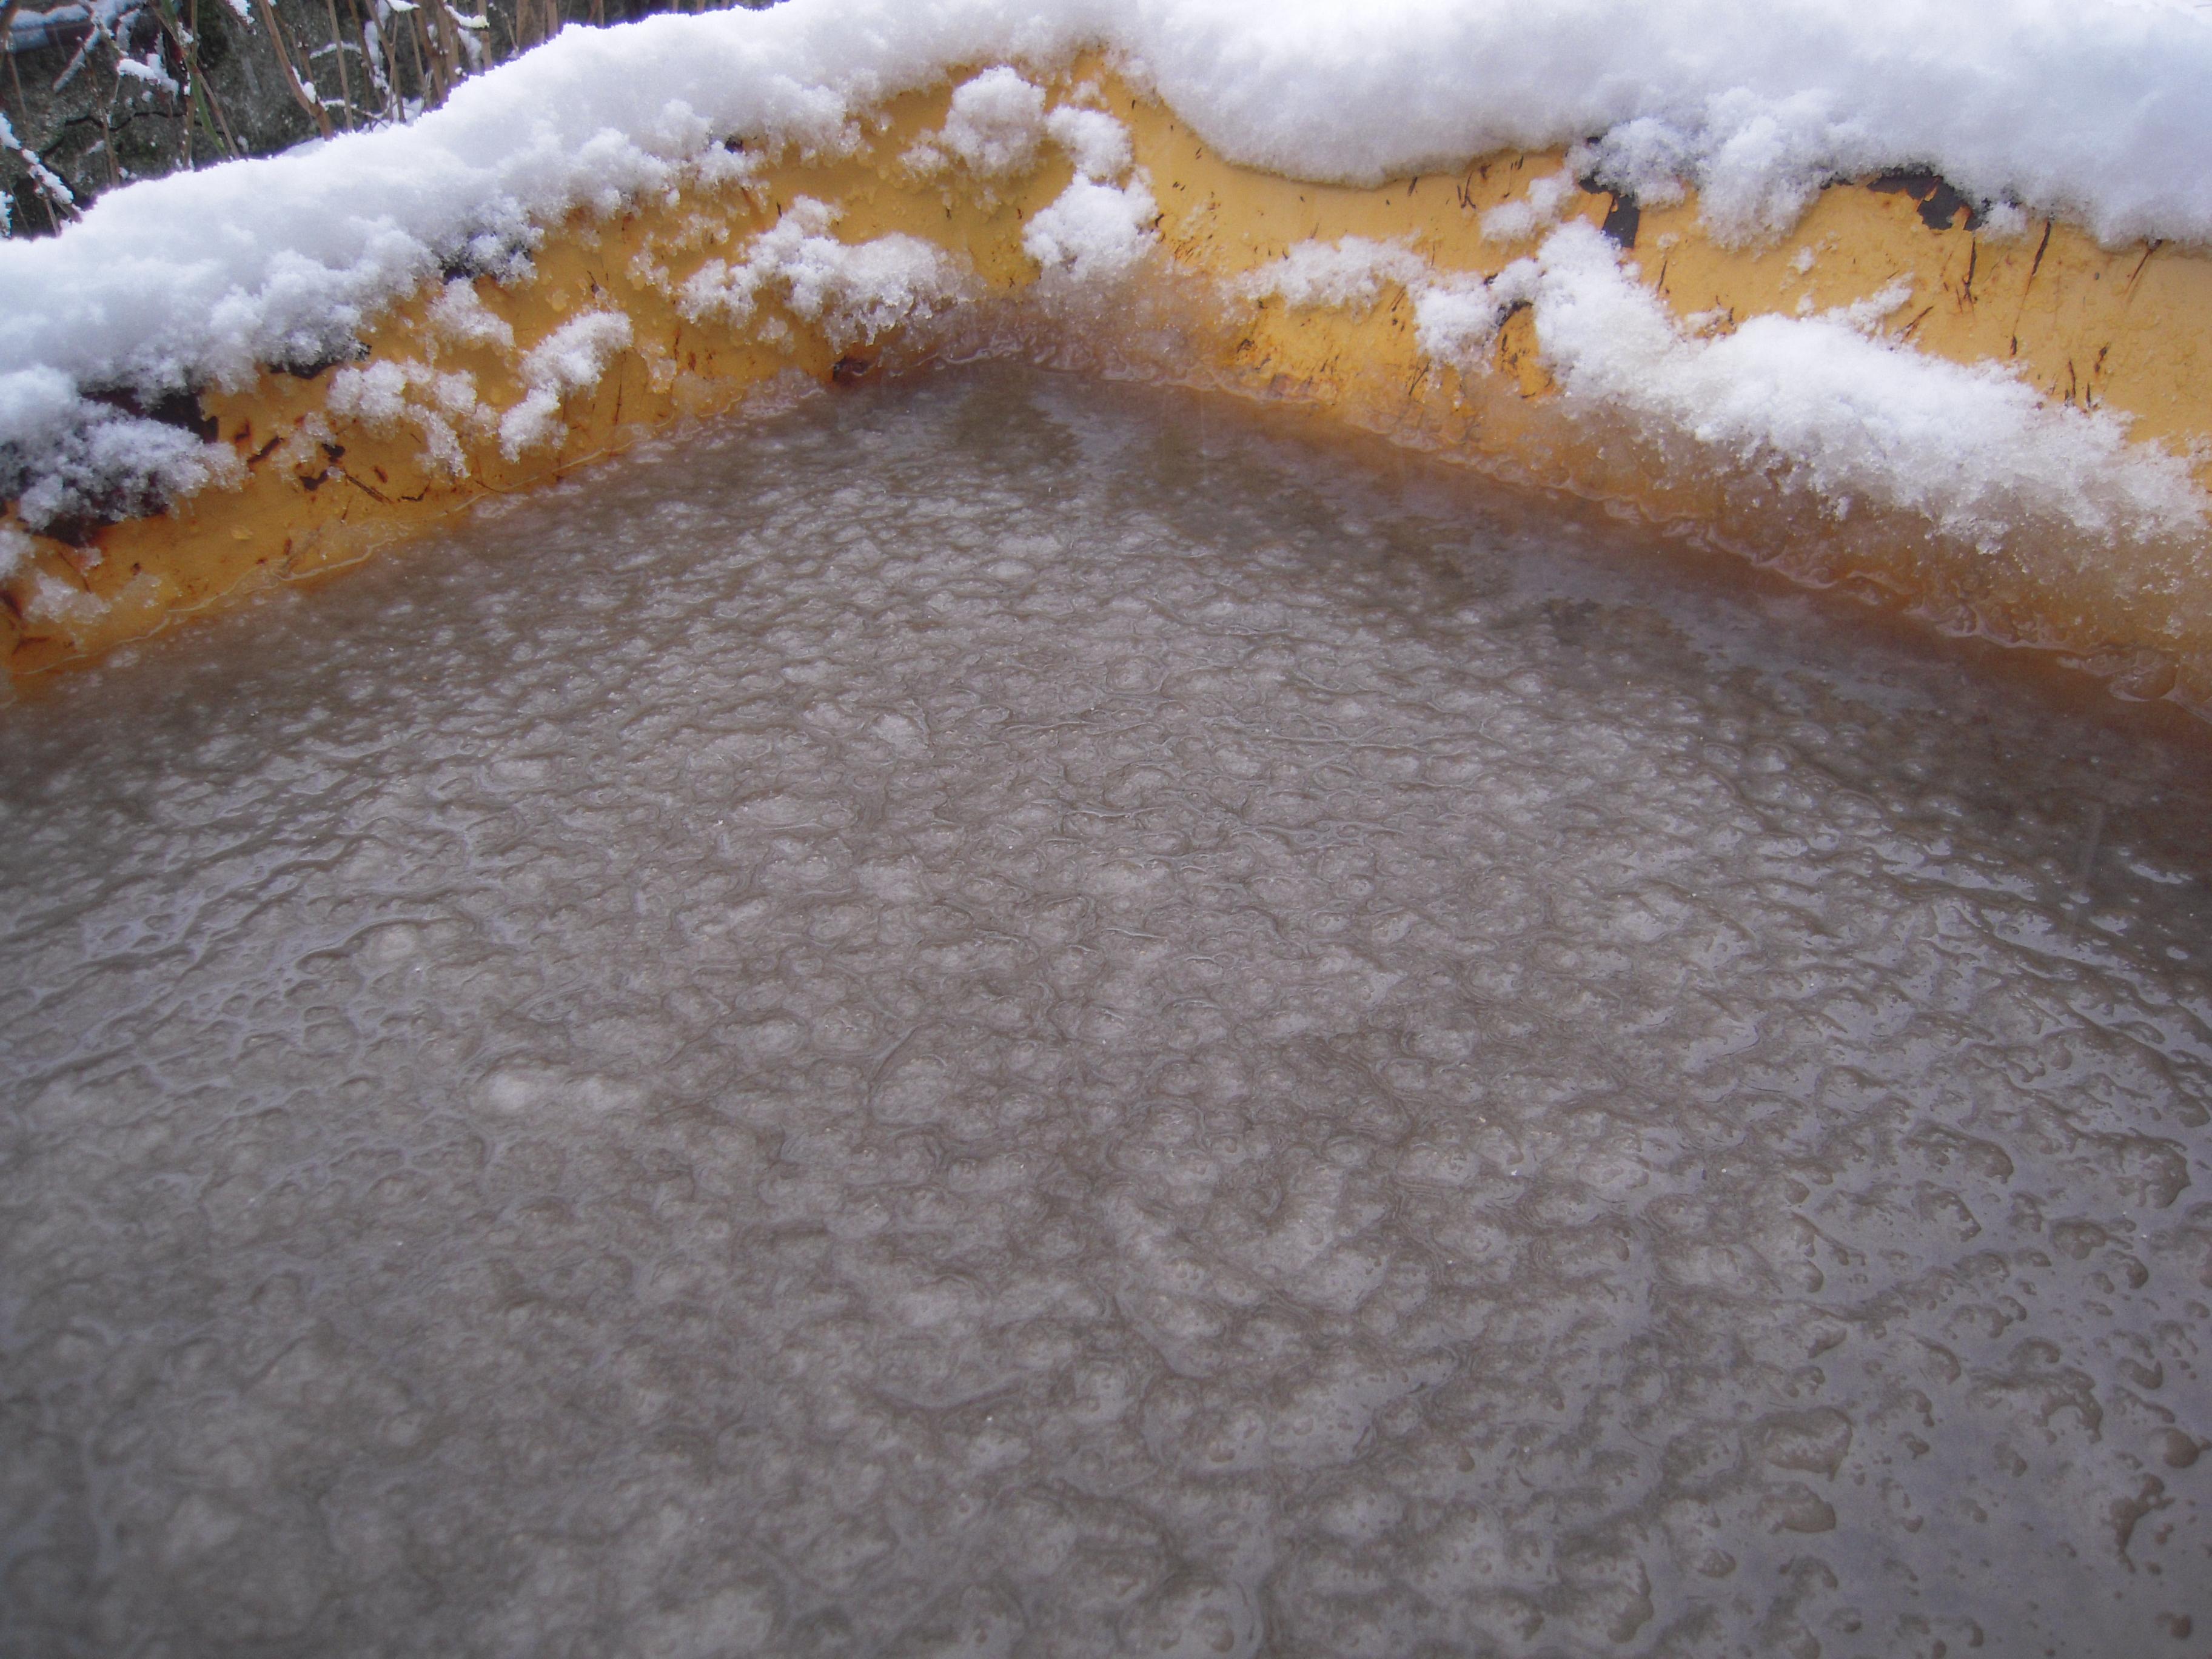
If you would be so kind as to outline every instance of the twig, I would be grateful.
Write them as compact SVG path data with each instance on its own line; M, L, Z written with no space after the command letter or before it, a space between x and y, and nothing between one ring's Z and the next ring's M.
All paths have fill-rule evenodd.
M385 52L386 73L386 88L387 118L395 124L407 118L398 58L399 44L398 31L385 27L380 28L380 40Z
M354 130L355 125L349 72L345 58L347 46L340 33L335 0L325 0L333 50L337 58L341 86L342 106L344 112L346 127L349 131Z
M459 51L457 38L458 31L449 10L443 0L427 0L432 14L444 75L441 102L448 97L462 76L459 63Z
M4 113L0 113L0 149L12 150L22 158L46 216L51 228L58 232L60 223L55 211L57 205L69 210L73 216L82 212L66 183L46 164L41 155L16 137Z
M247 153L228 121L224 106L214 87L208 80L204 69L198 69L197 77L200 94L208 111L211 112L221 142L218 147L234 156L243 156ZM198 0L193 0L193 18L198 19ZM195 36L195 64L197 69L197 36Z
M0 57L4 57L7 62L10 82L14 90L16 106L27 113L28 106L16 67L15 55L11 52L0 52ZM12 32L12 20L8 26Z
M410 6L405 12L409 22L410 43L416 60L419 91L425 107L443 104L447 92L441 61L433 54L418 6Z
M100 109L100 117L102 131L102 149L111 188L120 183L119 172L114 152L112 116L113 104L120 94L125 76L119 62L123 55L120 44L117 43L118 62L114 78L115 83Z
M52 84L52 90L57 93L66 88L76 77L88 58L93 48L103 36L105 32L95 14L92 20L92 32L88 34Z
M157 19L176 44L186 71L188 104L198 116L209 142L218 155L241 154L205 79L198 52L198 0L190 0L189 23L180 23L172 0L153 0ZM185 160L188 168L191 166L189 114L185 137Z
M333 136L333 127L318 100L308 94L293 65L271 0L256 0L257 7L268 30L286 84L295 100L313 118L321 137L328 138Z
M400 64L400 37L406 30L388 18L380 24L372 20L367 27L376 27L385 57L387 118L395 125L408 118Z
M362 16L357 0L346 0L348 11L371 84L378 91L384 118L390 118L393 95L375 51L371 48L368 37L369 31ZM380 30L378 37L379 46L383 45Z

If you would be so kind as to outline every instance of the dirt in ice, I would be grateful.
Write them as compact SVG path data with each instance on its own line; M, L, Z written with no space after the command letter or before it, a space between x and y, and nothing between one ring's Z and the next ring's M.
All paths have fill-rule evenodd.
M992 368L823 398L618 463L312 592L282 594L0 709L0 1649L26 1655L1427 1654L2204 1655L2212 1635L2212 748L2185 727L1670 555L1634 536L1201 399Z

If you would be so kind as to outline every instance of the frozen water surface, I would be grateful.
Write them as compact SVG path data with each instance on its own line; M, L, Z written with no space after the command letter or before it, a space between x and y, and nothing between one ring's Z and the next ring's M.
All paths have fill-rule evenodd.
M1871 626L1408 463L1328 450L1229 407L1001 369L827 398L625 461L309 593L289 592L3 710L0 1648L26 1655L1393 1654L2203 1655L2212 1640L2212 1171L2208 1170L2212 763L2189 732Z

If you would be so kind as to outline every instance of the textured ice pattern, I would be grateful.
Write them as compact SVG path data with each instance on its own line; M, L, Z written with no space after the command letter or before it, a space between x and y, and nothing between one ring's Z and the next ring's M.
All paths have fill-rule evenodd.
M844 395L623 463L315 592L287 593L0 710L0 1651L39 1656L1254 1654L2202 1655L2212 1633L2212 1180L2208 1167L2212 766L2203 743L1991 665L1980 678L1804 599L1715 584L1621 534L1526 518L1468 482L1330 453L1222 406L1005 370Z

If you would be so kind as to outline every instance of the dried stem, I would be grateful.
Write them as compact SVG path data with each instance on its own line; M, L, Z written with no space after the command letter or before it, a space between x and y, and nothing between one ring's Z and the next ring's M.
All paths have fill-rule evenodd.
M561 24L556 0L517 0L518 41L525 50L558 34Z
M348 46L340 31L335 0L325 0L330 27L331 50L336 59L340 80L342 104L347 131L353 131L355 125L355 114L350 88L350 79L346 60Z
M256 0L257 8L269 33L284 81L295 100L312 117L321 137L327 138L334 135L328 115L317 99L308 94L295 70L271 0Z
M119 65L115 73L114 84L99 111L102 135L101 146L110 187L121 183L120 173L114 150L112 118L114 104L122 89L122 83L125 77ZM116 47L119 61L123 54L120 42L112 42Z
M208 82L198 56L199 0L191 0L187 19L180 24L172 0L155 0L157 16L176 41L187 69L188 94L212 149L220 155L243 155L245 150L238 143L213 88ZM187 160L189 163L189 139L187 136Z
M387 27L380 31L380 37L385 50L386 68L387 110L393 122L404 121L407 116L399 67L399 31Z
M375 52L370 48L368 33L356 0L346 0L347 15L352 26L354 38L360 50L369 82L379 95L381 118L392 118L392 93L388 76L380 73ZM383 45L380 30L379 45Z
M443 70L441 101L450 96L453 88L462 76L457 27L444 0L425 0L431 13Z
M432 52L418 6L407 10L410 42L415 55L419 89L425 106L434 106L444 103L447 90L441 60Z

